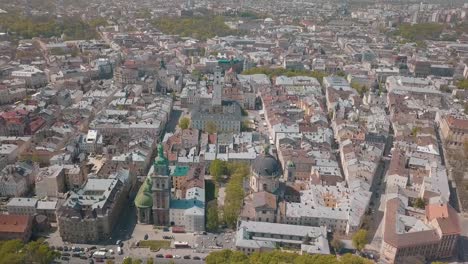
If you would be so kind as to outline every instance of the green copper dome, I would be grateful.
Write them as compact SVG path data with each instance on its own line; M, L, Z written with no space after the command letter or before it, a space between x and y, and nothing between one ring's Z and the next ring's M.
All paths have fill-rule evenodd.
M158 144L158 155L156 159L155 160L154 165L166 165L168 164L168 160L164 155L164 150L162 144Z
M148 208L152 207L153 203L152 192L152 182L151 177L147 177L146 179L140 188L137 195L135 199L135 206L139 208Z

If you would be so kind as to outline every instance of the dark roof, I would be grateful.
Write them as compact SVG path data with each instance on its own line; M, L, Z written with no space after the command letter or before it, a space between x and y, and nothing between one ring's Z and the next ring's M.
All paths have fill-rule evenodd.
M279 176L281 171L281 170L280 166L278 162L273 156L269 155L260 155L253 161L252 168L252 169L257 175L262 176Z

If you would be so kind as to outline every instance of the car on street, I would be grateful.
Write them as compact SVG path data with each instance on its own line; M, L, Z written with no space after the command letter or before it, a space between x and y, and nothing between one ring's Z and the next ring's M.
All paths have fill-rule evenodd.
M166 253L165 258L173 258L173 255L169 254L167 254Z
M198 256L194 256L193 259L194 260L200 260L202 259Z
M164 258L164 255L162 254L158 254L157 253L156 258Z
M163 230L165 232L169 232L169 228L168 227L164 227Z
M187 255L183 256L183 259L191 259L191 256L190 255Z
M117 246L121 246L122 242L121 240L117 240L116 244Z
M176 259L181 259L181 256L179 255L174 255L173 258Z
M69 261L70 259L70 258L66 256L62 256L61 259L62 260Z
M145 233L144 240L148 240L149 237L147 233L146 235Z
M66 257L70 256L70 253L65 252L65 253L60 254L63 256L68 256Z

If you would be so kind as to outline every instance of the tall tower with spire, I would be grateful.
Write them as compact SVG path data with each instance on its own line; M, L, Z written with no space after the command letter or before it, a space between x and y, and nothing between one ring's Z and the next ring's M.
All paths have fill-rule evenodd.
M152 175L152 186L153 204L152 208L153 214L153 224L159 226L165 226L169 225L170 217L169 213L170 207L171 188L172 184L169 169L169 164L167 159L164 155L163 147L160 143L158 146L158 155L154 162L153 167L154 171Z
M222 94L223 84L222 71L220 67L219 66L215 68L214 74L213 91L212 106L217 107L221 106L222 102Z

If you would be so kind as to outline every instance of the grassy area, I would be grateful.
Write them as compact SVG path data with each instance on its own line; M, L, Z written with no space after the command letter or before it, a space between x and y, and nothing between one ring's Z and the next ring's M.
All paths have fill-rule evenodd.
M151 251L158 251L161 249L169 249L170 247L171 242L170 241L160 240L142 240L140 241L139 242L139 247L144 247L150 248Z

